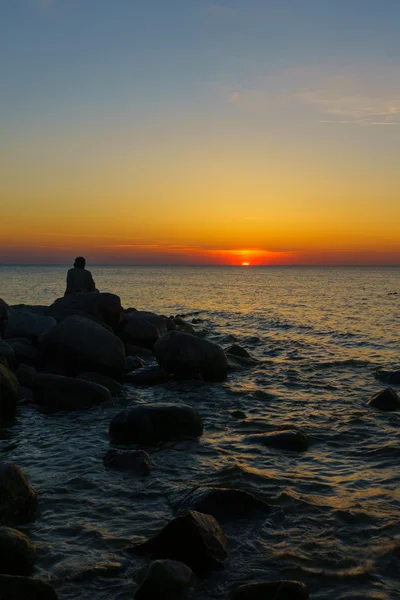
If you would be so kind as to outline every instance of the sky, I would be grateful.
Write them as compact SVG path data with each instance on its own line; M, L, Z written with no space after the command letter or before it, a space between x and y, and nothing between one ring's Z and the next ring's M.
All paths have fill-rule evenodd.
M400 264L400 68L400 0L0 0L0 263L71 263L76 255L85 255L88 264L225 264L233 265L326 264Z

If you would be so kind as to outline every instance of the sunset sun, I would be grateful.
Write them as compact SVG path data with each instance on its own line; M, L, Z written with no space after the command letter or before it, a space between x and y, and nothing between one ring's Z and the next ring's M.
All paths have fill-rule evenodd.
M241 266L250 266L250 263L248 262L242 262Z

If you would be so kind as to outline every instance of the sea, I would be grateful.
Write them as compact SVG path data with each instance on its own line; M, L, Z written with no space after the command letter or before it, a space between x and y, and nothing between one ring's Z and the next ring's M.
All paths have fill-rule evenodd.
M187 492L199 487L232 487L247 490L272 505L268 514L254 514L222 524L230 546L230 558L226 568L198 581L193 600L228 598L231 589L241 583L282 579L305 581L314 600L392 600L400 598L400 412L386 413L368 407L368 398L387 385L375 379L376 369L400 369L400 267L126 267L96 266L91 268L98 289L119 294L123 306L168 315L181 315L206 333L206 338L226 348L235 343L246 349L257 362L250 367L231 372L225 382L180 381L148 387L125 386L125 396L106 405L71 413L43 414L33 406L22 406L16 425L1 432L0 456L19 465L39 494L38 520L22 529L38 547L35 575L51 581L62 600L132 600L139 573L146 567L147 558L130 554L126 549L156 533L176 515L176 507ZM183 402L197 408L204 420L204 435L198 440L186 440L147 448L156 467L149 476L114 471L103 466L103 456L110 447L108 427L112 417L126 406L161 402ZM64 293L67 266L1 266L0 271L0 297L10 304L50 304ZM309 438L309 449L302 453L264 447L248 439L251 434L292 428L301 430ZM246 419L234 418L233 411L244 411Z

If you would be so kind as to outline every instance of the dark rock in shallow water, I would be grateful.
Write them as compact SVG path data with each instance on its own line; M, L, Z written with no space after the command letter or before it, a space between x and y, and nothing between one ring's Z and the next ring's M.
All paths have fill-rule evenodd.
M265 513L270 512L271 508L267 503L259 499L252 494L244 490L224 488L199 488L189 494L178 506L179 509L192 510L211 515L220 521L243 517L257 511Z
M236 419L241 420L247 419L247 416L243 411L239 410L235 410L230 413L232 417Z
M146 444L184 437L199 437L203 431L202 416L193 408L183 404L159 404L138 405L118 413L111 421L109 430L112 440L120 444L142 443Z
M145 385L143 386L155 385L167 382L170 378L167 372L162 368L156 365L139 368L135 370L130 373L125 374L123 378L125 382L134 385Z
M226 351L226 353L239 357L252 359L251 355L243 348L240 345L236 344L231 345Z
M129 356L129 354L126 358L125 362L124 369L126 373L130 373L130 372L144 367L145 363L140 357L136 356Z
M17 379L13 373L5 366L0 363L0 420L10 418L15 414L19 396L18 394L19 390L19 384Z
M390 388L385 389L380 391L371 397L368 402L368 405L383 411L395 411L400 410L400 396L394 389Z
M196 577L192 570L187 565L182 562L167 559L153 561L150 564L139 577L139 586L135 594L135 600L185 600L188 596L189 591L196 584Z
M285 430L283 431L277 431L269 433L264 433L256 434L246 437L250 441L260 443L266 446L275 448L298 451L300 452L308 450L308 439L303 433L296 431Z
M160 366L165 369L168 373L187 378L200 375L207 380L222 380L226 378L228 367L228 361L222 348L218 345L206 340L184 333L177 331L170 331L159 339L154 346L154 353Z
M122 566L120 562L111 562L103 561L90 564L77 564L75 562L66 561L56 566L56 574L57 578L69 581L90 581L99 578L116 578L121 574Z
M0 575L0 596L1 600L58 600L58 597L55 591L50 584L40 579L20 576Z
M307 586L302 582L286 580L278 581L258 582L242 585L234 589L231 594L232 600L308 600L309 596Z
M46 314L53 317L59 322L69 316L77 315L81 316L86 315L95 319L98 323L103 323L115 330L120 324L123 317L123 311L120 299L117 295L110 293L104 293L93 292L89 293L75 293L58 299L47 309Z
M132 549L134 551L147 552L156 558L170 559L183 562L191 568L197 575L202 576L211 570L223 568L228 558L228 542L221 527L214 517L190 510L188 513L173 520L169 523L157 534L145 543Z
M27 523L35 519L37 507L37 496L35 491L29 483L20 468L16 464L2 462L0 465L0 523L6 525L11 525Z
M393 371L377 370L375 374L376 379L378 379L389 384L394 385L400 385L400 370Z
M39 373L36 377L32 386L33 392L33 401L43 407L53 410L75 410L86 409L103 402L111 400L111 394L104 386L84 380L56 375Z
M120 383L113 379L99 373L93 372L84 372L77 375L77 379L91 382L102 386L106 388L114 398L122 395L123 387Z
M103 461L105 466L111 468L119 470L137 472L143 475L149 475L154 468L154 464L148 453L142 450L121 452L114 449L109 449L105 455Z
M176 317L173 321L175 327L173 328L181 332L188 333L192 335L196 335L196 332L193 326L189 323L180 317Z
M153 351L148 348L132 344L125 344L126 352L127 357L133 357L150 358L154 358L154 356Z
M13 528L7 527L0 527L0 574L15 575L31 575L35 560L35 551L27 536Z
M135 311L131 313L127 313L118 330L119 337L126 343L144 347L145 348L152 349L159 337L167 332L167 327L166 318L150 312L142 311Z

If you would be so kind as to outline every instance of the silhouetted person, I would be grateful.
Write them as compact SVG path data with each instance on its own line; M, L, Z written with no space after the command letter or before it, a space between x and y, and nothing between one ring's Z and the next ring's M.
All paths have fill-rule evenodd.
M76 257L73 268L69 269L67 275L67 287L64 296L79 292L92 292L96 291L95 283L92 277L91 272L85 269L86 263L85 258L81 257Z

